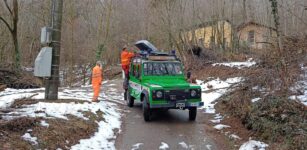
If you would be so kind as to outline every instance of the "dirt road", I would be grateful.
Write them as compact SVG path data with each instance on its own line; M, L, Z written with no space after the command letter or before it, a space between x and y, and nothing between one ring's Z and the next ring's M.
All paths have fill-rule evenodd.
M215 133L211 127L206 124L208 121L208 115L205 115L202 110L198 110L198 115L196 121L192 122L188 120L188 111L178 110L170 110L166 112L155 112L151 122L144 122L142 114L142 103L136 103L134 107L130 108L124 105L122 109L126 110L124 115L122 119L123 123L122 124L121 131L117 137L116 142L116 149L123 150L133 149L134 150L140 149L141 150L170 149L185 149L206 150L225 149L226 146L222 144L216 144L219 143L223 143L221 139L211 134Z

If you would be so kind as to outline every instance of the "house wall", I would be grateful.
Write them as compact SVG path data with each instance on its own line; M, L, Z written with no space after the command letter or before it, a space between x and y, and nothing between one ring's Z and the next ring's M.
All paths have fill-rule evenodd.
M238 31L237 35L239 39L241 44L244 44L254 49L262 49L269 45L268 43L272 43L273 45L274 37L276 37L276 32L265 27L257 25L248 25ZM250 31L254 31L255 35L254 33L255 42L254 43L250 43L248 40Z
M192 41L193 39L193 32L195 33L195 40L196 40L198 44L203 44L204 47L209 48L210 48L211 43L211 37L215 37L214 41L212 41L215 45L223 44L222 43L223 39L223 35L225 39L225 46L230 48L232 40L231 42L231 40L232 28L230 23L225 21L221 21L216 24L217 25L202 27L204 28L199 28L193 31L190 31L188 33L188 37L189 41ZM223 24L224 26L224 33L223 30Z

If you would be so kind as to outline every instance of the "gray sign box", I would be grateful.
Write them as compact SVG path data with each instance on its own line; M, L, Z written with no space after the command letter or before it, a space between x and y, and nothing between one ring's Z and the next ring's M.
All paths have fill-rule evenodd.
M34 75L38 77L50 77L51 75L51 70L52 54L52 48L50 47L43 47L38 55L35 60Z

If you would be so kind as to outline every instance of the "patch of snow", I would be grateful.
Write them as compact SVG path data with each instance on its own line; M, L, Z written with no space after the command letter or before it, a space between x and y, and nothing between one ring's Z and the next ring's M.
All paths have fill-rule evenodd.
M116 84L111 84L107 85L108 87L112 86L116 86Z
M131 150L137 150L141 148L139 147L145 144L142 143L136 143L138 144L134 144Z
M223 119L223 115L222 117L220 113L219 113L214 115L214 119Z
M0 109L7 108L9 107L13 104L16 99L26 98L34 95L31 93L22 93L20 94L14 94L2 96L0 96Z
M32 129L28 129L27 132L32 132L33 130Z
M80 140L80 143L71 147L71 150L75 150L92 149L102 149L115 150L115 144L114 140L110 140L116 138L116 136L114 132L115 129L119 129L121 124L120 119L120 115L115 110L110 108L110 112L109 110L106 114L110 114L104 116L104 117L106 121L107 122L101 121L97 124L99 125L98 132L95 133L92 137L88 139L84 139Z
M245 62L235 62L221 63L217 63L211 65L213 66L224 66L228 67L241 69L246 68L252 67L253 66L257 64L251 57L250 59L249 59Z
M209 120L213 123L220 123L221 120L219 119L215 120Z
M115 149L115 141L116 135L115 133L116 129L120 130L121 121L120 120L121 116L116 104L104 101L98 103L94 103L84 102L83 104L71 102L72 103L55 103L39 102L35 104L27 105L26 107L15 110L2 116L3 119L12 119L20 117L34 117L55 118L68 119L66 115L72 115L84 119L89 119L84 117L82 112L89 111L95 114L98 111L102 111L104 120L99 122L97 122L98 126L98 131L92 135L89 139L82 139L79 144L72 146L72 149L108 149L112 150ZM44 99L44 89L33 89L21 90L11 89L7 89L4 91L0 92L0 108L5 107L9 107L16 99L26 97L32 96L35 94L37 95L32 98L37 99ZM85 101L91 101L93 94L92 90L90 86L87 87L70 89L65 88L61 88L59 94L59 99L71 99ZM107 100L120 101L124 98L121 93L117 95L111 95L108 93L104 93L108 90L103 90L100 97ZM30 133L24 135L25 138L34 140L35 136L30 138ZM115 88L110 89L115 93L119 93ZM48 123L42 121L41 125L47 126ZM103 84L108 83L108 81L104 81Z
M221 124L217 124L219 125L215 125L214 128L218 130L221 130L225 128L230 128L230 126Z
M187 144L185 142L181 142L178 144L182 146L182 148L188 149L189 148Z
M212 146L213 145L206 145L206 148L209 150L211 150Z
M299 82L298 80L294 86L290 88L290 90L296 93L299 93L296 91L300 91L299 94L294 95L289 97L289 99L293 100L297 100L299 101L306 106L307 106L307 67L302 64L301 65L301 69L303 72L300 76L301 78Z
M266 147L268 147L268 145L262 142L253 140L250 140L239 147L241 148L238 150L265 150Z
M205 108L205 113L215 113L214 105L217 103L212 103L215 101L225 94L231 91L230 87L233 85L241 82L245 80L241 77L236 77L234 78L230 78L224 81L219 79L212 80L206 83L202 82L204 81L197 80L197 83L201 86L202 90L202 101L204 102L204 106L201 108Z
M45 127L49 127L49 124L44 120L43 119L40 123L40 125Z
M22 137L24 140L29 142L33 145L37 145L38 144L37 139L37 137L32 137L29 133L25 133Z
M216 123L220 123L220 122L223 118L220 114L220 113L216 114L215 113L214 120L210 120L211 122Z
M262 99L260 98L255 98L251 100L254 104L256 102Z
M161 144L159 148L159 150L164 150L169 149L169 147L167 143L161 142Z
M242 139L238 136L234 134L229 135L230 138L235 140L239 140Z

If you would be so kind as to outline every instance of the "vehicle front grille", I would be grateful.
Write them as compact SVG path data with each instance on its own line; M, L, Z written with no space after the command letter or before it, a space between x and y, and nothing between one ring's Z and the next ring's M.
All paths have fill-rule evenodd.
M166 90L165 93L165 99L168 100L173 100L171 101L176 100L184 100L188 99L190 94L189 90Z

